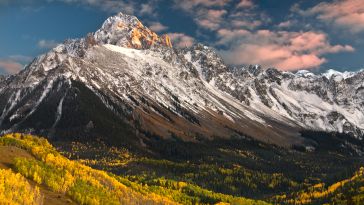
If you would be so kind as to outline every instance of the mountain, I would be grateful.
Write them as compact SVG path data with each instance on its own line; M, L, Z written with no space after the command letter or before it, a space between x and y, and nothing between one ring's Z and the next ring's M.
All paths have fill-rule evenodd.
M250 137L256 140L285 147L304 146L309 149L315 144L312 140L301 136L301 132L308 130L344 133L361 140L364 132L364 95L363 82L364 72L350 73L331 72L319 75L304 71L293 73L279 71L273 68L265 69L258 66L236 67L227 66L213 49L200 44L187 48L174 48L168 35L159 36L141 23L136 17L120 13L107 19L99 30L80 39L68 40L45 54L38 57L19 73L0 80L0 128L2 134L14 132L24 132L47 136L53 140L78 140L101 139L109 143L127 146L131 149L145 149L151 139L181 139L185 141L194 142L204 139L228 139L232 137Z
M228 72L211 79L220 89L230 94L244 103L258 110L263 111L264 115L273 118L278 118L283 116L297 123L302 129L344 133L352 135L362 139L364 129L363 96L363 88L364 70L357 72L350 72L341 73L337 71L330 70L325 73L317 75L305 70L301 70L294 74L289 72L282 72L272 68L267 69L263 69L258 66L251 66L246 68L233 69L231 73Z
M6 78L5 76L1 75L0 76L0 88L4 86L3 84Z

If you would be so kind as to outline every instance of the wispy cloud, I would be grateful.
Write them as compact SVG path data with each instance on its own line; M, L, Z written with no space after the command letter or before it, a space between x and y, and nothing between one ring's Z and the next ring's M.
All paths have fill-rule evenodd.
M231 1L227 0L190 0L182 1L174 0L175 8L182 10L192 16L197 25L198 25L202 28L211 30L215 30L219 28L222 23L223 17L228 13L224 8Z
M210 9L203 11L201 15L197 18L196 19L197 24L202 27L207 29L214 30L218 29L221 25L224 19L224 17L227 13L227 11L223 9Z
M287 20L287 21L282 22L278 24L278 27L281 28L287 28L291 26L292 25L292 21L291 20Z
M152 31L156 32L160 32L164 31L168 29L168 27L158 22L151 22L150 24L149 22L149 27Z
M137 15L141 16L146 15L155 17L157 15L156 11L155 11L157 7L160 0L152 0L142 3L138 1L132 0L47 0L45 1L52 2L62 2L70 4L79 4L87 6L98 8L106 12L111 13L123 12L124 13Z
M37 43L37 45L39 48L50 49L55 47L60 43L54 40L46 40L42 39L44 40L39 40Z
M61 2L69 4L79 4L87 6L95 7L107 12L114 13L122 11L126 13L133 14L135 11L136 4L132 1L125 0L45 0L48 2Z
M189 47L193 45L195 41L196 40L192 37L182 33L168 33L168 34L172 40L174 46L179 47Z
M182 1L178 0L174 0L175 5L176 7L186 11L190 11L194 10L198 8L217 7L222 7L226 5L231 1L229 0L188 0Z
M19 72L23 67L23 65L19 63L12 60L0 60L0 70L1 70L7 74L14 74Z
M22 63L22 64L30 62L33 58L33 57L21 55L10 55L12 56L8 56L7 59L8 59Z
M239 8L251 8L255 6L254 2L251 0L240 0L240 1L237 6Z
M200 28L209 30L214 31L224 28L241 28L254 29L260 26L264 23L271 19L262 11L258 11L258 6L251 0L242 0L238 1L226 0L217 1L213 0L195 0L179 1L175 0L175 8L179 9L189 14Z
M24 66L30 62L33 58L28 56L20 55L13 55L5 58L1 58L0 61L0 73L10 74L14 74L19 72Z

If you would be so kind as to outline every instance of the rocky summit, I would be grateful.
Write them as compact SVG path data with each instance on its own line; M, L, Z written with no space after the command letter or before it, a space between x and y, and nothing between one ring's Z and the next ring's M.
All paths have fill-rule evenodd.
M94 35L92 40L100 44L110 44L123 47L138 49L148 49L154 46L161 46L172 47L171 41L168 35L164 35L160 37L157 34L146 27L134 16L126 15L120 12L118 15L108 18L104 23L101 28Z

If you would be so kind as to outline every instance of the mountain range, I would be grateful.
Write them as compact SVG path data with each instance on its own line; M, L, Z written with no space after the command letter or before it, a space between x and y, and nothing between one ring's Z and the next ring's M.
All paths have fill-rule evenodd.
M364 71L341 73L333 70L317 75L303 70L295 73L280 71L274 68L265 69L257 65L236 67L227 65L212 48L199 44L186 48L173 48L170 38L166 35L160 37L141 23L136 17L120 13L107 19L99 30L80 39L68 40L43 55L39 56L18 74L0 78L0 129L3 134L11 132L28 132L53 137L66 138L80 138L101 137L110 142L133 141L134 146L143 147L150 136L158 136L164 138L176 137L188 141L195 141L201 138L228 138L234 136L248 136L261 141L285 147L303 145L311 149L315 143L302 137L300 132L307 130L344 133L361 140L364 132Z

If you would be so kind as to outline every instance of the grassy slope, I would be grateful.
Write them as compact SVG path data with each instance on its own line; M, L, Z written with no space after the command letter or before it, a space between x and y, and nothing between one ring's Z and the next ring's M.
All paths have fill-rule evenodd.
M10 134L0 138L0 144L4 150L3 154L0 158L5 158L1 165L2 166L12 167L14 171L18 172L42 186L48 187L55 193L63 193L71 198L80 204L175 204L179 203L188 204L205 203L209 204L221 202L229 202L233 204L266 204L265 202L246 199L245 198L215 193L187 183L172 181L159 181L153 186L149 187L132 181L122 176L114 176L103 171L98 171L74 161L69 160L61 155L44 139L22 134ZM7 152L6 149L10 149L11 157L5 156ZM45 205L50 203L45 196Z

